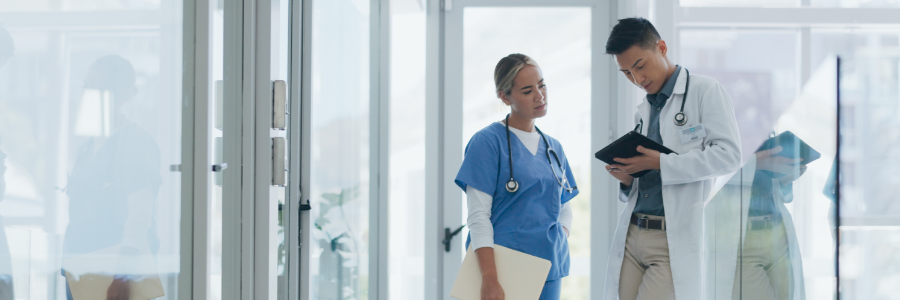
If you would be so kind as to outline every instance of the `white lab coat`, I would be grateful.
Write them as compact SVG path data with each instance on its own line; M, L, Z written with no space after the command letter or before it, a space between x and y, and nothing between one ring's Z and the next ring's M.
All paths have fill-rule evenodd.
M703 294L707 252L704 246L704 207L710 198L715 179L736 172L741 164L740 140L732 103L721 84L709 77L691 74L689 91L684 108L687 124L680 126L674 125L674 117L679 111L684 97L687 75L683 67L678 75L672 95L660 112L660 132L664 145L678 154L660 155L663 202L666 213L667 235L676 299L688 300L712 298ZM636 178L629 196L620 195L619 200L627 203L625 210L621 213L613 240L608 263L605 299L615 300L618 296L618 287L627 231L638 193L640 180ZM683 144L679 136L679 129L685 129L702 123L707 133L706 137ZM649 127L650 105L645 97L639 106L635 119L636 125L643 116L644 124L641 133L646 135Z
M751 155L743 168L730 179L721 193L731 195L716 195L715 197L722 196L722 200L737 202L736 196L740 195L742 200L740 210L741 218L730 217L737 216L737 205L720 205L719 208L728 206L733 208L717 212L725 215L718 218L715 241L710 241L719 249L716 253L714 262L718 264L715 268L716 272L720 272L720 276L712 276L706 279L717 283L716 299L731 299L732 291L737 262L740 253L738 245L744 246L744 240L737 244L738 236L745 238L746 234L740 234L742 229L746 231L751 197L751 189L756 173L756 155ZM772 179L773 183L774 202L782 217L786 233L788 248L788 255L791 263L792 291L789 299L798 300L805 300L805 293L801 254L792 217L784 204L793 202L793 192L783 193L782 184L776 179ZM744 221L739 226L737 220ZM733 192L739 189L739 194Z

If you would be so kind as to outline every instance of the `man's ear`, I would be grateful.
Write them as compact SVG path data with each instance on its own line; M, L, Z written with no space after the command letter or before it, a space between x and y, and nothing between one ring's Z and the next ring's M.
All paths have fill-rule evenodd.
M666 42L664 40L660 39L657 43L656 48L656 50L660 52L663 56L666 56L668 50Z

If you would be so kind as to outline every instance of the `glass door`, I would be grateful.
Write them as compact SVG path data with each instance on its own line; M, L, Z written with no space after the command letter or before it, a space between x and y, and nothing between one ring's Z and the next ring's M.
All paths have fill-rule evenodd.
M126 298L141 294L147 298L176 299L184 286L177 285L182 259L182 238L183 158L182 134L193 127L182 118L182 1L29 1L4 3L0 8L0 128L0 299L104 299L108 293Z
M562 299L587 299L591 292L591 215L592 125L592 105L606 105L594 90L600 80L595 76L598 63L607 59L598 55L603 49L594 49L598 9L593 1L532 1L526 6L513 5L505 1L453 1L452 7L445 7L444 76L444 142L447 146L444 153L443 212L443 227L453 230L466 223L467 211L465 194L452 182L463 159L464 148L472 136L481 129L502 120L511 111L497 96L493 75L495 66L503 57L515 53L525 54L537 62L547 85L547 115L534 123L545 134L556 138L563 146L580 192L569 204L573 212L573 221L567 241L571 257L571 268L568 276L563 279ZM449 251L442 251L444 299L451 299L448 295L464 255L468 230L464 228L460 235L452 239Z

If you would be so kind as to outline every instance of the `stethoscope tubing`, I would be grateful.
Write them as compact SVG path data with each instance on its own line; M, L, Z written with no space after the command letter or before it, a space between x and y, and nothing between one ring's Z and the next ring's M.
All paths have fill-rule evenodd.
M684 109L687 97L689 90L690 78L690 74L688 69L684 68L687 76L685 88L685 92L683 94L680 110L674 117L674 123L678 126L684 126L687 122L687 118L684 113ZM642 131L643 119L642 117L639 124L635 127L635 131L639 133Z
M565 187L569 184L562 164L555 152L540 129L536 125L535 128L538 131L547 150L545 154L551 167L551 170L557 178L557 181L561 183L562 186L566 191L571 192L578 187ZM508 151L509 153L508 158L510 170L510 179L506 184L506 190L514 194L518 189L518 183L514 178L513 161L512 159L511 142L509 126L509 113L505 119L505 124L506 130ZM550 151L553 151L560 169L563 174L561 174L565 180L565 184L564 184L559 180L559 176L557 176L555 170L552 170L552 164L553 160L550 156Z

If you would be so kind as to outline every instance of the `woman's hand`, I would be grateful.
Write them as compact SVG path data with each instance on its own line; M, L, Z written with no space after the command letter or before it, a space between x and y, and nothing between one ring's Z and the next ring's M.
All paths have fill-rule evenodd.
M475 250L482 276L481 299L484 300L505 300L505 295L498 279L495 262L494 249L489 247L483 247Z
M607 165L606 168L609 173L618 180L626 187L630 187L633 182L634 177L624 172L620 169L616 168L615 165Z
M493 279L483 278L481 292L481 300L505 300L505 294L496 277L493 278Z

